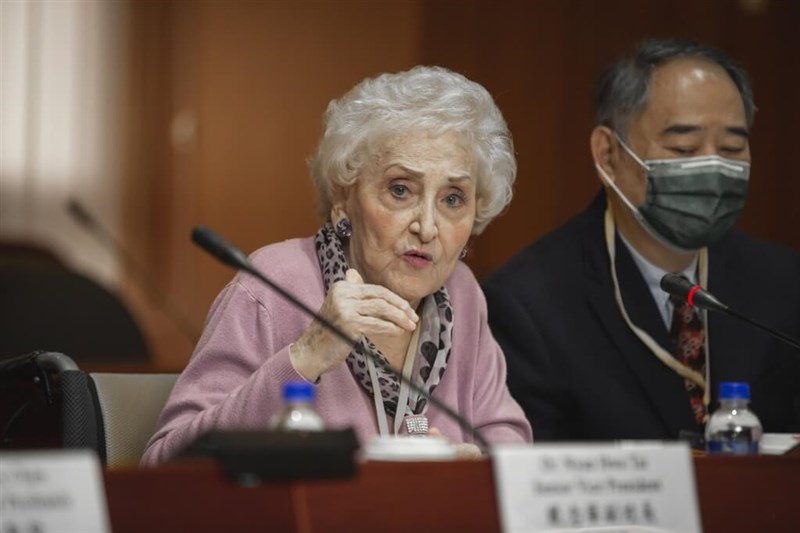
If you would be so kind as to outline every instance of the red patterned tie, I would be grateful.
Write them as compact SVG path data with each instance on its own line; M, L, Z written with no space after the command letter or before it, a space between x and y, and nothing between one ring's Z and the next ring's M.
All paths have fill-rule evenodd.
M674 311L671 332L672 339L674 343L674 356L685 366L705 376L705 335L702 321L700 317L686 301L676 305ZM704 403L704 392L702 388L689 379L685 379L685 383L695 418L699 425L703 424L706 411Z

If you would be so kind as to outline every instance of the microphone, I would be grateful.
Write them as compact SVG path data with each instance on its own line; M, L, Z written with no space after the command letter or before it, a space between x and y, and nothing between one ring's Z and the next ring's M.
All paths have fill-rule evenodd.
M223 263L236 269L241 269L249 272L253 268L251 264L244 253L229 243L222 237L206 226L200 225L194 228L191 234L192 241Z
M709 292L699 285L693 284L683 276L669 273L662 277L660 284L662 290L680 301L687 301L689 305L703 309L720 312L746 322L759 328L789 345L800 350L800 341L785 334L737 312L721 302Z
M131 255L124 246L75 199L69 199L66 206L67 211L77 223L95 236L103 245L116 251L146 294L150 301L156 304L165 313L192 344L196 343L200 336L197 330L185 314L175 307L170 299L165 296L148 272L136 258Z
M728 306L721 302L707 291L698 285L693 284L683 276L669 273L662 277L660 284L661 289L674 297L682 301L687 301L690 306L694 306L702 309L706 309L724 312L728 310Z
M191 238L194 243L225 264L239 270L244 271L260 280L298 308L350 345L354 347L357 341L284 289L265 276L253 266L244 253L209 228L201 225L194 228L191 234ZM364 352L378 365L395 375L399 380L441 410L448 416L475 437L476 441L484 451L489 451L490 445L476 427L475 427L461 415L437 398L433 397L399 372L376 357L370 352Z

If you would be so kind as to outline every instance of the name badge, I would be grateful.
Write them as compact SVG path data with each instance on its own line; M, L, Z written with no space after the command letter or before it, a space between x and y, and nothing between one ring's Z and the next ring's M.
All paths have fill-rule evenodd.
M492 453L498 504L503 532L514 533L575 530L616 532L663 531L687 533L701 532L692 460L689 447L682 443L633 443L618 445L570 445L496 446Z
M54 452L0 452L0 532L31 532L42 533L72 531L107 533L110 529L100 464L96 455L86 449Z

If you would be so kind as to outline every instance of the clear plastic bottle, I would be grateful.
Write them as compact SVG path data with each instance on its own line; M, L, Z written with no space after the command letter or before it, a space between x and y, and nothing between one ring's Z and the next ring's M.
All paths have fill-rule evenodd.
M284 407L271 419L270 428L287 431L321 431L325 428L322 419L313 407L314 391L312 384L305 382L286 382L283 387L283 397Z
M749 385L745 383L733 382L720 382L719 407L711 416L706 427L706 448L709 454L753 454L758 453L759 443L762 433L762 427L758 418L748 407L750 396Z

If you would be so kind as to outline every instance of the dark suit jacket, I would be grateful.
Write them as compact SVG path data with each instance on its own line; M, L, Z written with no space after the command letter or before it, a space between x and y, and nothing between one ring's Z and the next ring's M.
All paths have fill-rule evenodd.
M526 411L537 440L674 439L681 430L701 431L694 420L683 379L665 365L629 330L615 302L603 227L605 196L601 191L588 210L518 254L484 283L492 330L508 360L508 382L511 392ZM800 431L800 353L753 327L729 317L709 312L710 365L713 409L720 381L749 381L753 407L767 432ZM793 336L800 337L800 254L733 232L709 250L709 290L730 307ZM671 340L646 283L624 244L618 238L616 267L625 305L631 319L671 352Z

